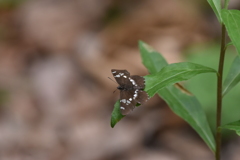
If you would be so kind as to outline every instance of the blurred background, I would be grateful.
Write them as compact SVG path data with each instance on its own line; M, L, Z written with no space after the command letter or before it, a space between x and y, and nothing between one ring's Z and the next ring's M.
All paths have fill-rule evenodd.
M7 160L163 160L214 160L213 154L193 129L170 110L165 102L158 97L154 97L146 104L136 109L122 120L112 129L109 124L113 105L119 97L119 92L112 93L118 86L106 77L112 77L110 69L127 69L131 74L144 75L149 74L141 63L138 47L138 40L142 40L150 45L163 54L169 63L185 61L190 61L217 68L220 37L220 27L214 14L207 2L200 0L167 0L62 0L0 0L0 141L0 160ZM209 122L214 130L215 118L216 76L209 74L198 76L184 83L189 90L199 98L208 117ZM238 86L224 98L223 123L240 120L239 86ZM225 132L223 143L223 158L230 160L239 160L240 140L233 132ZM229 48L226 60L226 73L236 53L235 48ZM240 0L230 0L230 8L240 9Z

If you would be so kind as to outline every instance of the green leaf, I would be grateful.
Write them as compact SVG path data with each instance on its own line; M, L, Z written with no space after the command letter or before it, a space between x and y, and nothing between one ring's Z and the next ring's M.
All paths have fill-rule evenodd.
M225 48L230 47L228 46L233 45L233 42L228 42L230 43L226 44Z
M227 9L229 5L229 0L225 0L224 9Z
M213 152L215 152L215 140L211 131L204 112L198 100L192 95L187 94L181 90L174 86L168 86L158 91L158 93L162 99L166 102L175 114L176 114L185 120L200 136L206 143ZM168 65L166 61L162 56L162 55L155 51L145 43L140 41L139 43L139 47L140 49L143 62L143 63L147 69L148 68L149 72L154 74L161 70L164 66ZM159 62L163 63L161 64L157 63Z
M114 107L111 117L111 126L113 129L115 125L124 117L125 117L125 116L121 114L120 109L120 101L119 100L115 103Z
M139 41L139 46L142 59L142 62L147 69L148 69L149 73L155 73L157 72L164 67L168 65L168 64L164 58L163 58L161 54L160 54L152 48L152 47L141 41Z
M221 11L221 0L207 0L209 4L213 10L218 19L219 22L222 22Z
M205 114L200 103L195 96L193 96L189 95L184 92L183 92L174 86L170 86L168 87L163 89L159 91L158 92L158 93L161 97L169 106L173 112L185 120L199 135L205 142L214 153L215 151L215 140L212 133L210 128Z
M186 82L186 86L198 99L200 101L204 111L205 111L209 124L214 135L216 128L216 93L217 85L216 87L217 79L215 74L207 73L209 74L202 74L201 76L197 76ZM212 68L217 69L219 61L219 52L220 44L212 43L208 43L206 44L202 44L193 46L186 51L185 52L186 57L186 61L189 61L207 66ZM222 106L222 124L227 124L234 121L240 119L239 112L240 114L240 103L239 98L240 84L238 84L229 92L227 94L224 98ZM224 63L224 81L227 76L228 72L229 71L233 61L236 57L236 53L232 48L227 50L226 51ZM222 138L227 138L232 132L229 130L222 130Z
M238 55L234 60L231 67L225 80L223 86L223 91L222 95L224 96L225 95L235 86L240 82L240 59Z
M231 40L236 48L238 52L239 55L240 53L240 42L239 44L240 38L240 11L238 10L228 10L224 9L221 11L222 15L222 19L225 25L228 32L228 34Z
M145 76L146 85L145 90L146 91L147 91L150 97L151 97L161 89L165 87L181 81L187 80L199 74L204 73L214 72L217 73L214 69L197 64L188 62L180 62L182 63L177 63L171 64L163 68L158 72L157 73Z
M223 128L236 131L236 132L240 137L240 120L235 122L233 122L222 126L219 128Z

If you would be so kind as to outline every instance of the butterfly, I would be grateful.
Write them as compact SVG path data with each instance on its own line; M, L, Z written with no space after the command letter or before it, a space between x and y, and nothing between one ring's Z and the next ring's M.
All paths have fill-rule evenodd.
M134 75L130 76L130 73L126 70L122 70L112 69L111 71L115 79L119 85L119 86L116 88L120 90L120 110L123 115L125 115L129 113L134 109L137 104L143 104L147 102L149 98L148 93L142 90L145 88L145 80L142 76Z

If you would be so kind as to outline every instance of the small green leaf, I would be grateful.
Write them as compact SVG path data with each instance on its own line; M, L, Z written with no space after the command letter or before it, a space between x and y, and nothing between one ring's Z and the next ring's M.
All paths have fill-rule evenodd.
M197 64L192 63L188 62L180 62L182 63L177 63L171 64L163 68L158 72L155 74L153 74L145 76L146 84L145 91L147 91L150 97L151 97L161 89L165 87L181 81L187 80L199 74L204 73L214 72L217 73L214 69Z
M213 152L215 152L215 140L211 131L205 114L198 100L192 95L187 94L181 90L174 86L168 86L158 91L158 93L161 97L167 103L174 113L183 118L201 137L206 143ZM162 56L161 54L154 50L144 42L139 42L139 47L140 49L143 62L143 63L147 69L148 68L149 72L154 74L155 73L159 72L164 66L168 65L166 61Z
M222 126L219 128L223 128L236 131L236 132L240 137L240 120L238 121L236 121Z
M231 67L225 80L223 86L223 91L222 95L224 96L225 95L235 86L240 82L240 59L238 55L234 60Z
M141 41L139 41L139 46L142 59L142 62L151 74L154 73L158 72L160 69L168 65L168 64L164 58L163 58L161 54L160 54L152 48L152 47Z
M225 0L224 9L227 9L229 5L229 0Z
M228 42L230 43L226 44L225 48L229 47L227 46L233 45L233 42Z
M221 0L207 0L209 4L213 10L218 19L219 22L222 22L221 13Z
M240 38L240 11L238 10L228 10L224 9L220 12L222 13L222 18L228 32L228 34L231 40L236 48L238 52L239 55L240 53L240 42L239 44Z
M125 117L125 116L121 114L120 109L120 101L119 100L115 103L114 107L111 117L111 126L113 129L115 125L124 117Z

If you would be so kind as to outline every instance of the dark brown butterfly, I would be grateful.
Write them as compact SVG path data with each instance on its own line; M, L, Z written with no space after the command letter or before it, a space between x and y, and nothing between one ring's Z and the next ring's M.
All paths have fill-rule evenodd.
M145 80L143 77L136 75L134 75L130 76L130 73L126 70L119 70L113 69L111 70L114 77L119 85L119 86L116 88L120 90L120 105L121 105L120 109L122 114L125 115L127 114L134 109L137 103L140 104L144 104L149 99L148 94L144 91L143 90L145 86Z

